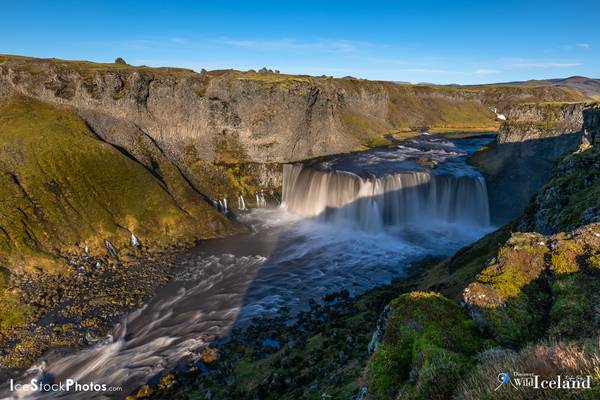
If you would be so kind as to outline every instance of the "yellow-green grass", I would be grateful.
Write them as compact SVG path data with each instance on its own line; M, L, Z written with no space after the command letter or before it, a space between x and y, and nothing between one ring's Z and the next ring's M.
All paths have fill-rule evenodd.
M430 292L411 292L400 296L390 303L391 308L383 341L371 359L369 365L369 392L376 399L405 398L425 399L442 398L449 398L456 384L473 363L470 358L487 344L479 336L475 324L458 304L436 293Z
M510 232L514 228L512 224L508 224L485 236L476 242L460 250L453 256L429 268L423 275L419 287L439 291L453 299L458 300L461 298L463 289L475 278L478 273L484 269L488 261L497 254L498 250L510 236Z
M61 67L73 70L77 72L84 77L88 77L97 72L126 72L141 71L152 72L153 74L174 75L187 75L195 73L191 70L182 68L137 66L127 64L113 63L101 63L78 60L66 60L54 58L47 58L47 59L22 56L0 54L0 63L11 61L19 62L20 69L28 65L29 72L36 72L39 68L43 68L43 63L51 63Z

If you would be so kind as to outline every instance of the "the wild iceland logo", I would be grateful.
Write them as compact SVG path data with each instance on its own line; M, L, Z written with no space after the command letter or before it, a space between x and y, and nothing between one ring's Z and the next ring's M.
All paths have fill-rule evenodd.
M518 390L523 389L531 389L556 390L560 389L581 390L591 389L592 379L591 375L581 376L568 376L558 375L550 377L545 377L531 373L527 373L513 372L512 375L507 372L500 372L497 377L498 384L494 390L497 391L504 387L510 387Z

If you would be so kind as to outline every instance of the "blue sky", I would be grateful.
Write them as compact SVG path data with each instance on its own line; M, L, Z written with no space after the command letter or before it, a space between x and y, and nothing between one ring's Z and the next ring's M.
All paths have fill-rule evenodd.
M583 75L600 78L600 36L597 1L511 1L433 2L424 0L407 2L355 1L248 2L156 1L23 1L3 2L0 29L0 53L110 62L120 55L132 64L185 67L195 69L258 69L264 66L287 73L342 76L350 75L363 78L417 82L450 83L482 83Z

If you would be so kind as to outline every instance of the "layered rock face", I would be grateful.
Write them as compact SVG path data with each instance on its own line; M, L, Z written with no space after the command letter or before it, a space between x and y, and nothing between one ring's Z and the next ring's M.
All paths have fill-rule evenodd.
M445 129L495 129L497 125L491 106L503 110L511 104L526 101L580 101L584 96L570 89L549 87L502 87L460 88L402 85L384 82L232 71L196 72L181 69L134 67L126 65L32 59L12 56L0 56L0 93L18 92L47 102L75 107L97 135L135 154L147 146L161 153L172 163L199 189L211 197L247 195L278 183L280 168L277 164L386 144L386 135L400 129L440 128ZM263 174L253 174L243 163L271 164ZM272 176L271 182L263 180L264 176ZM231 174L232 164L239 170Z
M507 113L507 119L502 125L498 137L498 143L510 143L521 142L529 140L537 140L572 133L577 133L582 130L583 122L583 115L584 103L544 103L538 104L527 103L523 104L517 104L510 107Z
M546 234L551 234L566 230L571 230L579 226L600 221L600 153L597 133L600 127L600 119L598 119L598 108L594 106L585 110L585 129L588 134L579 151L564 158L555 168L548 181L536 196L521 219L520 228L524 230L533 230ZM588 143L589 138L594 145L590 147Z
M529 202L547 180L554 165L569 151L573 151L580 145L584 123L584 114L587 121L590 141L595 130L594 113L588 111L589 107L583 103L560 103L516 104L509 107L506 121L502 123L497 138L497 142L488 149L475 155L472 160L480 169L486 177L492 208L492 221L500 225L522 213Z

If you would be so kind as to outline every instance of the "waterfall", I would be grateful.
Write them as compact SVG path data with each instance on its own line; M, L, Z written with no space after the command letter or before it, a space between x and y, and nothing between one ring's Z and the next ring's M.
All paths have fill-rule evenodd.
M348 225L371 231L378 231L387 226L400 226L410 224L458 223L476 227L487 227L490 223L488 199L485 181L480 175L453 175L439 174L429 171L407 171L375 177L364 178L352 173L337 171L323 171L297 164L283 166L283 194L282 205L291 212L304 217L313 217L326 222L342 225Z
M243 195L240 195L238 199L238 209L242 211L243 211L247 210L244 198L243 199Z
M256 192L255 197L256 195L256 200L257 206L258 208L262 207L266 207L267 203L263 192Z
M215 208L217 208L221 213L226 214L228 213L227 201L225 198L222 200L212 200L212 202Z

